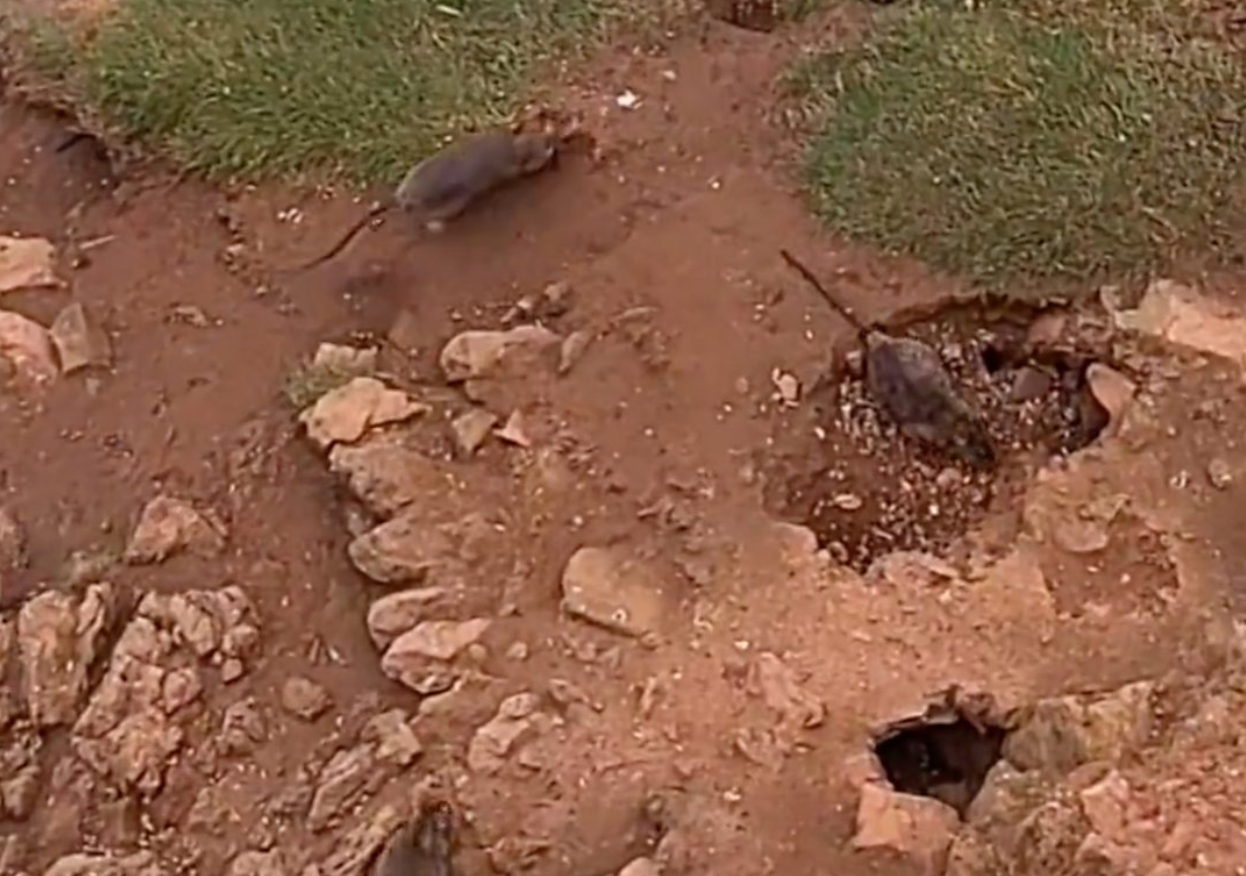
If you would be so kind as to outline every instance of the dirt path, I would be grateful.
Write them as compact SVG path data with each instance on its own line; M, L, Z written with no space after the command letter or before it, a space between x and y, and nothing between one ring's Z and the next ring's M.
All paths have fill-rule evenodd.
M1170 351L1119 349L1146 397L1133 427L1035 475L1032 458L949 568L901 555L862 577L768 515L763 498L767 462L813 433L819 408L815 387L846 330L777 260L784 245L879 294L856 304L876 316L959 292L949 282L832 243L818 233L779 162L784 136L770 120L773 78L793 46L718 26L650 58L619 52L565 100L584 113L606 156L598 165L583 156L466 220L445 238L408 244L389 226L306 280L269 289L251 267L293 264L323 246L360 208L266 191L226 195L192 183L114 183L86 143L56 154L62 130L14 102L0 106L0 232L97 242L65 290L9 293L2 306L48 324L71 299L91 308L115 340L115 365L105 373L66 376L41 394L0 394L0 501L28 534L28 564L3 578L5 602L62 585L77 593L92 574L66 585L73 551L120 559L145 503L162 493L211 511L228 534L223 552L146 564L105 564L126 656L143 630L187 610L176 601L133 608L138 596L240 588L253 605L257 644L233 654L227 633L194 661L173 634L152 638L166 706L176 664L201 680L194 702L117 739L120 716L30 728L30 686L14 687L9 749L35 748L35 803L0 829L22 845L22 873L84 848L146 849L193 872L218 873L243 850L280 850L283 872L352 872L349 850L392 821L420 781L432 775L470 815L463 873L609 874L649 849L644 804L656 794L677 840L663 848L673 872L728 874L901 872L902 863L851 849L856 801L844 766L880 724L920 711L925 698L954 684L991 693L1004 708L1042 696L1201 667L1243 555L1240 477L1221 490L1206 482L1209 458L1246 472L1233 372ZM382 674L365 619L373 600L395 589L366 581L347 558L350 499L300 432L282 387L320 342L404 326L381 365L431 410L392 434L431 465L447 488L417 493L422 513L485 524L438 619L489 618L488 632L460 658L459 688L425 699ZM531 447L490 439L470 460L456 457L448 421L469 408L462 391L444 386L436 355L457 331L498 328L513 304L565 282L571 304L545 321L562 336L581 330L594 339L566 376L542 365L480 382L473 391L500 419L521 410ZM583 546L607 547L660 584L647 637L619 636L560 613L560 580L570 557ZM397 768L372 763L323 825L314 823L330 774L349 775L359 727L391 706L409 711L422 754L398 757L411 733L385 724ZM292 676L311 678L332 705L304 721L286 686ZM510 701L515 738L490 755L478 729ZM403 487L396 467L345 468L384 489ZM792 375L802 392L788 409L774 376ZM636 110L620 110L614 97L629 87L642 97ZM121 673L111 636L99 663ZM111 785L147 787L148 797L110 791ZM16 635L29 674L29 629ZM822 26L850 32L858 22L833 19Z

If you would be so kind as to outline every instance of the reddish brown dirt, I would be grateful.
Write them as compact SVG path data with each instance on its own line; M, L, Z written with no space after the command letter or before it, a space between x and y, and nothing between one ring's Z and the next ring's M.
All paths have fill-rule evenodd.
M628 829L647 793L664 792L693 839L694 871L720 874L901 872L849 848L854 802L839 769L879 722L899 717L951 682L988 689L1008 704L1041 694L1159 674L1200 655L1203 611L1220 597L1226 568L1240 558L1241 489L1165 494L1165 465L1199 470L1200 456L1156 426L1146 460L1088 457L1096 489L1137 491L1142 505L1167 509L1161 523L1122 514L1112 538L1126 545L1102 567L1083 556L1060 556L1036 589L1025 582L1036 565L1022 557L999 573L953 582L902 575L865 582L782 542L763 510L755 464L784 440L770 376L777 368L813 386L845 329L778 261L781 245L805 252L820 271L850 270L878 297L855 302L872 316L960 291L948 280L829 241L808 218L785 166L786 135L771 122L775 78L796 39L714 26L650 56L620 50L562 96L585 115L606 156L600 164L575 156L557 172L506 193L440 238L409 242L393 227L366 237L324 270L259 291L275 270L313 255L359 212L358 204L274 190L227 194L190 182L113 180L85 148L54 154L62 133L53 122L12 102L0 106L0 232L107 241L72 276L71 290L7 295L2 304L47 323L71 297L95 309L116 341L116 366L104 375L65 378L36 400L0 395L0 499L29 530L32 562L14 581L19 595L55 585L72 550L122 548L145 501L165 491L214 509L229 525L228 555L212 561L180 557L151 568L120 567L114 581L131 592L243 585L263 616L263 660L236 686L211 691L212 710L252 695L273 723L251 764L229 764L212 780L185 763L144 815L158 830L181 825L200 787L215 780L238 820L220 835L163 835L156 850L172 855L196 847L206 873L257 840L260 806L332 740L336 723L362 695L414 709L419 697L382 676L363 622L368 600L379 591L350 567L338 489L299 434L282 386L318 343L364 332L385 335L403 310L412 315L418 355L387 363L411 384L436 387L436 351L462 328L495 327L517 298L565 280L576 296L559 329L585 328L601 335L567 379L501 386L499 403L527 411L538 448L530 454L492 443L462 468L466 494L439 498L510 516L511 534L496 558L519 610L491 632L486 667L494 681L478 700L421 721L427 756L383 793L394 799L427 773L446 779L473 814L466 873L488 872L477 846L528 835L550 839L530 871L543 876L614 872L637 850ZM623 544L652 559L672 583L665 644L651 650L560 616L558 574L579 545ZM564 735L536 746L535 767L510 766L495 778L470 777L462 767L463 746L505 692L546 689L550 679L569 679L601 704L600 712L570 715ZM789 757L760 765L734 750L736 733L765 724L740 679L756 651L780 653L828 708L828 719ZM0 832L28 834L31 873L84 841L49 802L46 769L40 807L29 824L3 824ZM311 727L281 717L276 691L291 672L312 676L332 692L336 709ZM524 495L539 450L557 446L574 484L552 499ZM1171 588L1174 562L1151 542L1165 525L1188 532L1204 552L1169 545L1195 577L1156 610L1153 588ZM1164 422L1183 422L1188 410L1226 385L1197 376L1165 394ZM336 840L283 824L280 847L323 857ZM1188 433L1240 463L1243 450L1217 446L1224 424L1192 424ZM1021 492L1000 523L999 554L1015 542ZM861 26L854 16L826 19L817 33L830 40ZM226 264L232 224L254 271ZM638 692L648 683L660 692L652 714L637 712ZM635 111L618 110L612 98L627 87L643 97ZM134 846L143 830L113 829L112 844ZM654 310L635 325L616 318L637 306ZM532 652L522 663L502 656L518 641ZM312 661L312 643L320 642L338 659ZM192 747L215 731L203 724ZM297 206L301 222L280 220Z

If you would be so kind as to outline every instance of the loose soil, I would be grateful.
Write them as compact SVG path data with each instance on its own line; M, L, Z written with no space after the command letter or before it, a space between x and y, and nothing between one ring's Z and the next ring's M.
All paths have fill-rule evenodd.
M877 318L963 293L952 280L830 240L814 225L788 174L786 132L772 121L773 80L805 38L836 39L860 30L862 17L849 8L790 33L761 34L717 24L649 54L622 49L603 58L559 98L587 119L602 157L573 156L554 173L507 192L440 238L410 240L393 224L366 236L326 268L293 280L277 271L317 253L362 210L359 200L266 189L222 193L182 179L115 179L86 143L58 154L63 128L11 99L0 105L0 232L46 236L80 257L69 290L7 294L2 304L47 324L70 299L94 309L116 341L116 364L108 373L64 378L39 397L0 395L0 499L29 531L30 559L5 601L64 584L74 551L118 556L145 502L163 492L215 510L231 533L224 557L179 556L152 567L115 566L111 581L132 594L241 585L262 617L262 656L240 681L212 687L165 789L126 817L105 795L59 797L52 766L69 749L56 733L43 745L38 804L28 822L0 824L0 835L23 837L27 873L93 841L112 848L148 847L201 873L219 872L242 849L275 845L300 863L323 860L376 803L325 832L267 814L307 763L321 762L350 722L390 704L416 710L420 697L382 675L364 620L369 601L384 591L352 569L343 493L302 437L283 388L320 341L389 335L399 321L408 355L387 347L383 369L435 406L420 436L430 454L449 446L447 419L467 406L436 370L437 351L458 330L499 327L517 300L561 281L573 291L570 309L548 320L558 331L587 330L595 340L567 377L501 383L488 389L490 407L525 411L534 445L527 450L492 441L458 467L463 489L424 499L481 511L503 535L475 601L495 614L471 695L419 719L425 754L403 777L376 790L376 802L405 800L415 783L436 776L470 816L463 872L516 871L519 857L539 876L614 872L646 847L639 815L655 794L688 843L692 871L719 875L902 872L849 846L856 798L840 767L885 723L920 711L927 697L954 684L989 691L1004 705L1202 665L1208 617L1223 611L1244 557L1242 479L1219 491L1203 475L1212 456L1246 471L1236 373L1222 364L1166 351L1133 354L1149 417L1130 443L1095 441L1068 460L1049 460L1090 440L1071 434L1078 375L1025 405L1006 400L1017 365L986 367L1003 328L956 311L915 328L947 349L993 417L995 438L1019 445L997 482L964 484L881 428L853 377L834 377L786 409L771 380L776 371L816 388L853 341L845 326L785 270L779 248L808 252L818 270L861 277L858 309ZM561 615L558 577L578 546L620 545L659 569L667 588L661 641L641 644ZM587 692L588 708L572 696L553 729L495 775L466 769L464 748L504 695L569 689ZM826 709L826 720L778 755L750 744L774 719L749 691L748 671L761 652L778 654ZM1063 552L1049 535L1095 496L1128 495L1129 511L1112 519L1108 557ZM203 761L228 707L254 701L266 728L249 757ZM313 724L293 720L279 705L283 681L297 673L324 685L335 706ZM798 512L833 549L829 557L766 511L766 493L802 483ZM831 466L843 472L833 488L862 498L859 511L810 511L822 495L806 485ZM214 828L185 826L209 787L218 798ZM940 549L958 565L950 569L888 548ZM619 109L614 97L629 87L642 98L634 110ZM1092 353L1117 355L1089 331Z

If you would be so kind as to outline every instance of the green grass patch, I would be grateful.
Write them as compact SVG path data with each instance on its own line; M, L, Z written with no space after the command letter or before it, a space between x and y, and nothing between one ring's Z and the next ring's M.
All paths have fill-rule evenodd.
M618 10L617 0L120 0L118 8L85 47L79 62L78 91L124 133L157 146L179 164L211 176L270 177L326 171L358 181L392 180L450 133L498 121L512 111L538 66L591 42Z
M918 5L860 47L807 60L792 72L792 82L819 120L807 154L807 180L819 214L844 233L992 285L1150 272L1184 249L1221 248L1242 189L1246 139L1246 66L1223 45L1196 39L1189 26L1190 0L1025 0L972 10L946 0Z

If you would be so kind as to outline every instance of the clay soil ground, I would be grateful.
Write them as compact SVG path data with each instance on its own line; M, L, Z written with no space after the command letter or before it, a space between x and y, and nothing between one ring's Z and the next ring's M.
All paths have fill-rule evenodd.
M939 545L950 567L900 554L860 574L775 519L767 494L803 464L816 423L819 381L851 340L842 324L777 259L781 246L806 254L819 271L853 276L857 307L875 317L962 293L955 281L839 244L815 226L793 183L773 82L802 39L851 38L862 15L841 11L788 35L762 35L715 24L648 54L619 51L603 58L559 99L584 115L601 155L570 155L556 171L505 195L440 238L411 242L391 223L321 270L292 281L273 272L314 254L359 212L358 202L268 189L227 192L162 176L116 179L87 141L59 153L63 124L12 99L0 106L0 233L45 237L61 245L66 288L6 294L2 305L47 325L69 301L87 304L114 340L112 368L63 377L40 392L0 395L0 501L27 533L26 565L3 578L6 616L42 590L82 591L74 552L119 558L148 500L172 495L222 521L224 552L147 564L105 563L101 574L121 595L117 631L141 596L239 587L254 605L259 634L239 678L210 667L147 797L79 761L69 720L38 733L34 805L4 825L14 872L36 873L72 851L150 849L171 870L218 874L242 851L279 849L285 873L343 865L332 856L431 780L465 813L463 873L610 874L651 848L643 814L651 798L662 800L661 830L678 831L684 858L667 848L671 872L737 874L900 873L913 863L851 848L857 796L843 763L868 748L872 732L953 685L991 694L1004 709L1042 697L1202 669L1233 608L1246 556L1246 454L1238 367L1206 353L1100 337L1109 320L1095 305L1069 317L1140 390L1130 427L1054 464L1021 448L1009 458L1014 474L962 540ZM383 339L382 372L431 409L402 432L446 477L417 503L450 519L477 513L489 525L455 603L437 608L436 619L491 618L482 639L454 662L462 687L427 699L384 674L366 622L370 603L394 589L362 577L346 554L358 506L300 429L286 386L320 343ZM503 419L522 411L529 447L490 438L470 459L454 454L449 421L470 406L460 387L446 387L436 356L458 331L500 328L517 300L566 283L570 303L543 321L560 335L583 330L593 341L565 375L539 362L477 386L483 405ZM563 567L582 546L606 547L644 567L655 587L649 634L636 639L590 625L561 611ZM395 706L413 714L421 755L358 793L324 825L311 825L298 797L324 784L323 765L373 716ZM508 696L537 695L525 734L491 761L468 758L472 741ZM311 679L332 703L310 721L283 705L291 677ZM14 656L10 738L34 742ZM868 499L895 487L858 477L851 489ZM785 400L774 375L794 376L801 392ZM73 267L71 242L98 241ZM633 110L615 101L628 88L641 97ZM1209 480L1208 461L1239 478ZM111 660L104 646L89 688Z

